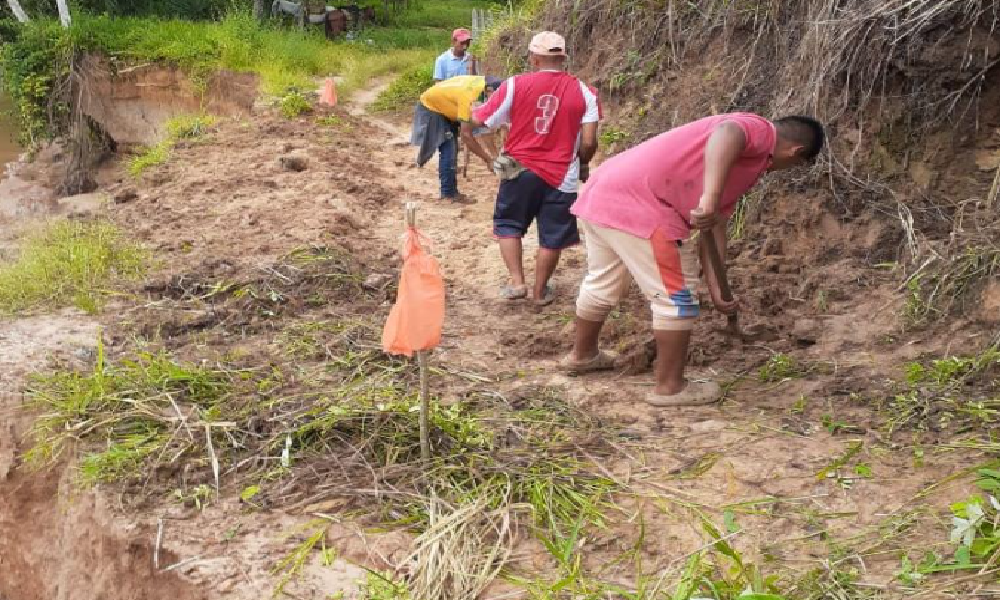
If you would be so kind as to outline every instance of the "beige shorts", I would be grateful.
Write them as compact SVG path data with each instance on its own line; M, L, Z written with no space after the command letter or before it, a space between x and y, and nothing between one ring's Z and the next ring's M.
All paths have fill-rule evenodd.
M618 230L600 226L579 218L580 228L584 236L587 253L587 274L581 286L577 302L577 316L588 321L604 321L626 292L632 278L636 281L644 295L650 301L654 330L690 330L699 312L698 296L695 292L701 268L693 240L669 240L658 230L649 240Z

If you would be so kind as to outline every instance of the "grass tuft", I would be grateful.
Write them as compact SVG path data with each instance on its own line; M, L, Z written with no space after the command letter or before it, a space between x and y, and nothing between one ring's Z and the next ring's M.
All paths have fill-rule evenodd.
M131 158L128 162L127 170L131 176L138 178L149 169L166 163L169 159L172 144L165 141L148 147L139 154Z
M98 311L110 287L118 279L136 279L144 273L146 264L146 253L137 245L125 239L113 225L101 222L58 221L29 235L24 242L19 256L13 263L0 266L0 312L17 313L43 307L57 307L74 306L92 313Z
M758 379L764 383L773 383L801 377L805 375L807 371L796 359L786 354L779 353L772 356L758 371Z
M128 161L128 172L134 177L138 178L150 168L164 164L169 160L172 149L178 142L196 140L207 134L217 121L215 117L210 115L183 115L168 120L166 124L167 136L163 141L148 148Z
M280 111L285 118L292 119L296 118L307 112L312 111L312 104L300 90L292 89L279 99L278 104Z

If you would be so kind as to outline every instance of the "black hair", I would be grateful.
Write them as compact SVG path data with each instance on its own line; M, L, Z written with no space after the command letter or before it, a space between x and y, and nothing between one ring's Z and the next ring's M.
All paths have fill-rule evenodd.
M793 115L780 118L774 122L782 136L804 146L803 157L810 161L816 158L824 146L826 137L823 125L812 117Z

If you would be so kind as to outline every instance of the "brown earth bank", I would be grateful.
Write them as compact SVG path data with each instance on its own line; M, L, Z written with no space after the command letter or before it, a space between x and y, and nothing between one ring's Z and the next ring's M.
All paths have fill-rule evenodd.
M295 445L287 474L270 479L293 425L308 423L314 409L349 402L376 364L401 394L416 389L415 367L378 355L378 332L395 294L404 201L420 201L418 223L442 266L449 300L443 343L434 353L434 394L443 405L497 411L490 421L498 447L517 447L522 433L510 415L540 410L572 431L552 427L567 453L616 485L602 526L589 528L577 544L584 570L632 591L649 575L676 571L710 542L698 516L738 521L727 542L802 598L974 597L990 580L942 576L918 591L895 579L902 555L934 548L948 554L948 505L973 491L964 472L992 455L963 443L986 434L995 417L970 421L952 407L929 402L921 412L893 402L905 362L981 350L995 335L996 314L971 308L943 324L913 328L903 315L907 297L899 272L875 266L900 256L901 226L877 210L844 211L808 176L794 188L769 187L769 200L731 251L732 275L749 323L766 323L779 333L773 342L738 345L718 331L724 320L709 308L698 326L691 360L696 372L730 384L721 406L664 411L641 402L650 385L647 310L636 289L610 322L604 343L627 357L617 373L574 378L558 374L554 365L569 347L574 296L586 260L581 248L568 250L556 276L557 303L543 310L497 298L505 270L489 231L496 181L478 162L459 186L477 202L467 207L439 203L434 165L415 170L404 125L369 116L358 106L287 120L265 109L249 117L225 117L205 138L177 145L168 162L135 179L113 164L98 177L107 201L98 211L151 250L158 266L147 281L119 297L95 320L72 314L4 323L0 364L13 365L3 413L23 424L0 439L0 595L10 600L91 597L261 598L279 583L276 567L318 529L333 556L313 550L286 591L298 598L359 597L365 566L410 578L419 566L412 552L418 528L406 525L393 496L421 489L390 465L358 461L366 442L334 429L316 446ZM17 458L32 442L24 435L30 416L19 400L25 373L53 368L93 368L97 324L111 361L162 350L178 360L241 373L250 383L233 413L241 419L217 439L222 491L205 507L171 499L214 482L208 453L178 452L178 460L149 464L150 471L85 492L76 485L74 463L40 475L29 472ZM514 573L543 578L559 569L526 520L517 528L509 568ZM962 396L996 399L992 370L967 383ZM489 588L483 598L526 594L503 581ZM985 174L969 170L969 195L982 188ZM628 99L614 99L617 123L626 123ZM76 449L82 456L101 447L100 440L86 440ZM250 483L261 489L250 503L239 498ZM173 433L187 436L183 405ZM1000 114L983 104L984 120Z

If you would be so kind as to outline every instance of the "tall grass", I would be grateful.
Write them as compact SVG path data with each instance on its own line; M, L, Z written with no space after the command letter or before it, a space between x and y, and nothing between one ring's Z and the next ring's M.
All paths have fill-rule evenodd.
M5 87L15 103L16 115L26 143L33 144L62 133L67 121L68 105L54 94L68 75L73 56L86 52L111 55L126 61L171 62L190 72L195 83L206 83L210 75L220 69L260 74L264 94L283 95L290 90L313 90L319 77L341 76L340 97L344 97L376 78L407 72L432 63L434 56L449 47L451 29L470 26L473 7L491 6L487 0L426 0L419 5L397 15L384 16L387 26L369 27L348 40L327 41L318 26L303 31L270 21L262 23L251 16L248 3L236 4L217 21L196 21L160 16L112 16L81 11L75 13L73 26L67 30L51 19L38 18L26 25L8 24L0 29L5 42L0 61Z
M47 306L75 306L89 312L97 312L109 286L118 278L133 278L143 274L145 266L145 254L141 248L125 239L111 224L96 222L58 221L30 235L24 243L19 257L12 263L0 266L0 313L16 313Z
M318 28L305 31L282 28L260 23L248 11L232 10L217 22L196 22L177 19L143 18L116 18L81 15L70 32L74 46L83 50L98 51L136 60L169 61L196 72L206 73L219 69L256 72L261 75L265 93L279 94L291 88L312 88L316 77L338 75L344 78L344 92L366 84L372 78L411 69L419 64L432 61L434 56L448 47L451 28L469 25L472 7L480 4L465 2L458 4L428 3L394 18L392 26L372 28L362 31L356 40L327 41Z

